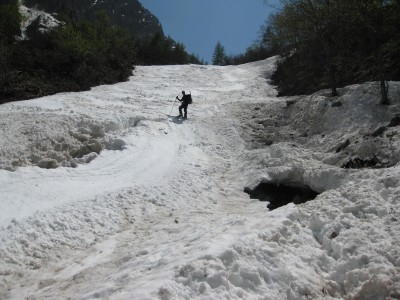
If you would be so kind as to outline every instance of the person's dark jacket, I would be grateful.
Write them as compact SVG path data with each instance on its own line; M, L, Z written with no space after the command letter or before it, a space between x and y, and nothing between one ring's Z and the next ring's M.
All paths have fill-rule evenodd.
M181 101L183 106L188 106L189 104L190 99L190 95L188 94L186 94L182 96L182 99L180 99L177 97L178 100Z

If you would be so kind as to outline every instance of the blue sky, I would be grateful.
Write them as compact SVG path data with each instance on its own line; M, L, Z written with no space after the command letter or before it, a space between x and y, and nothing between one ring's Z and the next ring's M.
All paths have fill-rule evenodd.
M183 43L186 47L187 51L198 55L210 64L212 61L212 56L216 44L219 40L225 48L225 51L227 55L244 53L246 49L259 37L260 28L264 23L268 15L274 10L265 5L263 0L139 0L143 6L153 13L160 20L166 36L170 35L175 41Z

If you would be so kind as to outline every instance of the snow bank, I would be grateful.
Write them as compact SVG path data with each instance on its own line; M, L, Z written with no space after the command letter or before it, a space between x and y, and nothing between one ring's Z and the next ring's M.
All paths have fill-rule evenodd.
M59 108L54 109L45 107L37 107L27 108L19 104L4 105L4 110L0 112L2 121L1 125L0 138L4 142L0 149L0 169L15 171L16 167L37 166L41 168L76 167L80 164L90 163L103 149L114 150L123 150L127 147L125 141L120 137L123 132L137 125L141 118L140 116L120 116L115 120L106 120L76 113L72 110L66 112ZM48 101L57 101L57 96L49 96Z
M245 131L243 135L250 148L258 148L280 142L292 143L293 145L312 150L314 156L319 155L318 159L327 164L342 166L351 159L358 158L365 160L375 157L377 158L377 167L386 167L395 165L400 161L399 142L396 137L399 133L399 127L391 125L391 120L397 118L400 113L399 93L400 85L396 82L391 82L390 96L393 105L387 106L379 105L379 88L378 83L369 83L347 87L339 90L340 96L335 98L330 97L328 91L322 91L309 96L283 98L273 101L257 103L250 105L241 103L239 107L233 107L232 111L239 120L237 125Z
M37 109L33 122L25 113L16 111L16 112L2 114L3 123L1 124L2 130L0 134L2 139L8 142L1 149L0 169L13 171L18 167L33 165L46 169L55 168L60 166L69 167L76 167L80 164L89 162L104 149L115 150L121 150L125 149L125 144L123 140L115 136L115 131L124 129L117 124L112 122L100 122L85 116L77 116L72 114L69 116L55 115L48 112L41 112L41 109ZM20 134L14 135L15 130Z

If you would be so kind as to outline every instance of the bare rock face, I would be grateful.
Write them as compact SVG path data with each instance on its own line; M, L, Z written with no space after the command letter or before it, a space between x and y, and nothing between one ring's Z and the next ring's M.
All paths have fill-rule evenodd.
M163 34L163 29L158 19L151 12L144 8L138 0L65 0L61 1L47 0L25 0L24 5L28 7L43 11L56 17L59 15L64 15L75 21L82 21L84 20L93 21L97 19L99 13L105 13L110 19L112 23L125 29L129 32L138 40L142 40L157 33Z

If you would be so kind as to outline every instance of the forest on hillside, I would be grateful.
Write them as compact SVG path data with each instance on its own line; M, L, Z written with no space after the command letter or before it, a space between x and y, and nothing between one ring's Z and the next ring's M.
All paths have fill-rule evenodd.
M75 21L63 16L58 16L63 24L47 31L40 30L40 24L31 24L28 29L26 39L22 39L20 26L23 16L19 13L17 0L1 0L0 5L0 78L0 104L11 101L34 98L61 92L86 90L93 86L118 82L126 80L131 75L135 65L200 63L198 57L187 53L183 44L177 43L171 38L160 33L138 42L125 30L111 23L109 18L105 13L99 12L95 21Z
M275 6L276 12L268 18L263 28L260 40L248 49L245 54L225 57L221 64L237 64L257 60L278 54L282 57L272 78L278 89L279 95L290 95L309 94L319 90L329 88L333 96L338 95L338 88L351 84L373 81L379 81L382 96L381 104L390 104L388 97L389 81L400 81L400 0L281 0L279 6ZM270 1L264 0L268 6Z

